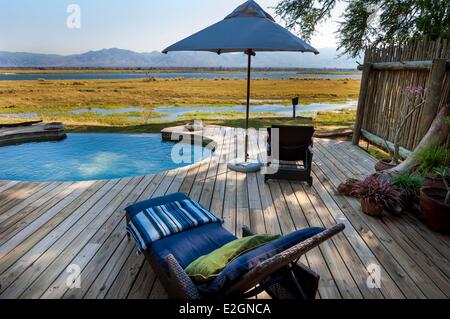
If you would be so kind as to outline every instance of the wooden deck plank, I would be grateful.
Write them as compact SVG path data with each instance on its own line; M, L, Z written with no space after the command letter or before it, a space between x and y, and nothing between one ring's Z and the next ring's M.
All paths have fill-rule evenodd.
M224 226L233 234L237 235L236 224L236 218L237 196L237 173L234 171L226 169L226 180L224 186L224 193L223 205L222 218L224 222ZM226 159L225 165L227 165L228 160L230 160L235 157L236 151L236 142L235 138L231 138L229 142L228 152L231 158Z
M218 144L215 151L209 159L202 161L199 165L198 171L195 176L193 184L188 194L193 199L200 202L201 195L202 193L205 180L210 169L210 167L214 166L217 159L218 154L221 150L221 144L222 138L217 140ZM214 136L218 135L219 131L219 128L215 128L213 131Z
M311 268L320 273L321 279L319 291L321 298L330 298L335 299L342 298L342 295L334 278L330 268L327 263L319 248L316 248L307 253L306 257ZM300 185L297 183L291 183L293 193L295 196L301 209L296 211L295 218L297 225L297 229L314 226L321 226L317 225L311 224L312 221L306 217L315 214L314 209L306 195L302 190Z
M264 233L268 232L265 223L264 217L264 213L262 208L261 197L259 192L257 175L261 173L247 173L246 176L248 192L248 198L249 218L250 226L253 231L257 233ZM256 157L259 152L259 149L257 143L257 138L254 134L249 136L249 141L251 153L252 156Z
M121 221L114 231L103 244L102 246L86 267L82 270L81 275L83 279L82 286L78 289L67 290L62 297L68 299L83 298L88 292L91 296L96 296L102 290L106 289L104 284L108 277L109 273L117 262L116 258L120 257L126 245L122 243L125 237L125 221ZM141 195L136 191L131 201L138 201L147 199L153 196L159 184L163 179L166 174L158 174L152 178Z
M70 186L65 187L57 187L46 193L46 196L43 196L30 205L19 211L8 219L4 221L0 227L0 243L5 241L12 237L41 216L50 209L66 198L73 191L77 189Z
M151 295L150 293L149 299L167 299L168 297L168 296L164 288L159 280L156 280L152 288Z
M418 269L416 263L407 256L404 253L393 240L390 235L383 231L378 225L379 221L361 213L360 210L360 205L358 201L353 198L345 198L346 205L350 207L358 218L361 219L372 234L372 240L376 238L384 248L383 252L390 254L389 259L395 258L398 263L405 271L408 276L414 283L416 285L421 288L420 290L414 289L415 293L420 295L423 294L426 296L438 296L442 294L430 280L426 280L426 275ZM341 175L343 173L338 171L338 167L334 170L331 169L322 162L318 165L332 182L334 191L338 184L340 179L336 175ZM326 161L325 156L320 159ZM396 281L398 285L400 281ZM335 172L339 172L336 174L335 176Z
M339 252L339 254L352 277L353 277L355 282L364 298L372 299L377 298L383 298L383 294L377 289L371 289L367 287L367 281L368 275L367 266L361 260L346 238L345 234L340 233L331 239L335 246L332 248ZM338 223L328 209L320 194L313 188L303 186L303 190L306 194L315 210L318 218L322 223L324 227L331 227Z
M230 144L229 137L231 133L231 129L227 129L224 133L225 134L220 155L218 159L216 175L212 177L208 177L205 182L200 201L205 207L210 208L211 212L222 218L223 212L227 173L227 160Z
M416 248L411 251L412 254L424 254L430 258L432 258L434 263L448 276L448 259L450 255L450 250L445 248L439 251L446 257L444 257L426 240L433 241L435 246L440 247L441 243L438 241L434 241L435 236L428 231L426 232L426 236L421 236L416 230L417 227L409 227L407 223L403 222L403 219L397 223L398 219L395 219L393 215L386 218L391 220L391 222L385 224L394 228L390 233L394 234L401 234L403 229L403 233L406 237L405 238L411 237L414 239L409 241L409 245ZM435 279L436 280L444 285L444 291L448 290L447 284L448 282L448 278L442 278L441 274L438 272ZM366 170L373 170L373 162L368 164L364 165ZM342 143L339 144L335 143L331 148L339 148L343 150ZM428 266L431 263L427 263L425 267L427 270L430 266L433 271L429 274L433 274L434 269L434 265ZM354 172L355 169L358 169L356 164L355 166L350 166L349 170ZM338 156L335 152L333 155ZM420 246L421 249L417 250ZM419 260L422 261L423 257Z
M0 274L6 269L14 263L35 245L39 242L68 217L102 187L106 184L106 181L100 181L85 191L70 204L63 209L54 217L36 231L25 240L13 248L15 249L0 259Z
M46 268L58 255L65 252L69 253L72 251L64 249L77 238L82 231L88 227L93 228L93 220L98 220L96 224L102 222L110 216L107 213L103 214L104 210L113 199L120 195L121 191L129 181L127 180L119 180L118 184L114 184L107 194L101 198L92 206L88 208L88 212L73 225L68 232L65 232L51 247L41 254L37 260L35 259L35 255L30 255L31 258L24 263L30 267L19 267L27 269L19 275L19 279L16 279L8 288L4 290L0 296L7 298L14 298L20 296L28 287ZM107 209L111 212L114 207L113 205ZM8 273L6 279L11 279ZM2 283L2 289L6 288ZM97 213L102 210L102 214ZM49 275L55 275L50 273L49 273Z
M14 290L15 295L20 292L20 298L39 298L49 286L61 273L65 271L71 260L77 255L93 236L102 236L109 231L111 224L114 224L114 214L120 205L126 198L141 178L128 179L120 180L116 187L113 187L113 191L108 194L99 201L100 205L96 210L102 211L102 214L98 214L87 224L80 224L71 229L69 240L60 239L23 274L15 282L16 286L4 292L7 294Z
M150 295L151 291L156 279L156 275L148 263L144 262L139 272L127 297L127 299L147 299Z
M107 253L104 253L104 247L111 247L112 243L116 239L123 237L125 233L125 222L122 209L134 203L142 194L153 178L153 175L140 179L136 187L132 189L132 192L120 206L115 213L102 227L102 231L98 231L81 250L70 262L70 264L78 265L81 272L80 275L83 280L82 285L87 286L92 277L88 275L86 279L83 272L87 265L92 266L92 261L94 258L103 260L107 260L109 257ZM59 276L42 295L41 298L60 298L65 294L68 289L66 284L67 274L66 272L62 272Z
M210 164L205 175L203 172L199 172L198 177L196 180L201 181L199 185L203 186L198 200L203 206L210 209L214 212L211 208L211 206L215 184L218 173L219 163L221 159L221 155L224 148L225 130L222 129L218 134L220 137L216 152L212 155Z
M120 244L114 252L110 260L107 264L102 270L83 298L90 299L103 299L116 278L121 269L129 256L134 253L134 246L132 242L123 234L122 239Z
M12 187L20 183L21 184L23 184L17 181L2 181L2 185L0 187L0 195Z
M97 201L117 183L117 180L107 181L105 185L87 200L79 206L74 208L74 210L69 212L68 216L58 226L53 229L44 237L32 246L31 244L18 252L14 249L8 250L10 253L1 259L0 268L0 291L5 288L18 276L24 271L55 242L69 230L78 220L82 218ZM5 245L1 245L0 250L5 249ZM18 247L16 243L15 243L11 246ZM20 232L17 237L21 237ZM20 238L17 242L22 242Z
M28 212L32 211L33 209L42 205L46 200L53 197L68 186L61 183L49 183L45 188L38 189L34 192L28 197L18 203L17 202L12 205L6 205L2 207L3 212L0 216L0 229L8 228L7 224L8 220L10 225L14 223L14 218L19 221L23 216L23 212L28 210Z
M41 188L46 186L50 183L42 183L40 186L40 183L24 182L16 182L16 183L8 187L0 193L0 204L2 208L9 200L15 199L26 198L22 194L28 191L29 191L35 187L39 187ZM0 213L4 211L0 209Z
M260 174L256 174L262 209L264 219L264 223L266 227L267 232L273 234L281 234L282 232L278 220L277 215L274 209L269 187L264 181L264 177Z
M344 213L334 200L332 194L330 194L320 180L316 179L314 186L314 190L320 196L311 196L311 190L304 188L312 204L321 218L324 222L325 226L329 227L334 223L343 223L346 227L344 230L343 235L339 235L338 238L345 237L355 252L358 257L364 265L366 270L371 265L380 264L377 259L364 240L360 236L352 224L346 217ZM384 296L388 298L403 298L404 296L393 281L389 276L381 276L381 290ZM316 201L323 201L324 206L316 207L315 204ZM361 278L363 275L358 269L354 272ZM342 241L339 246L346 244ZM352 254L350 248L347 253ZM382 265L380 270L384 271ZM366 279L367 277L368 271L366 271ZM365 288L360 288L363 292ZM358 281L360 285L362 283ZM376 291L374 294L377 295Z
M7 219L2 215L6 212L17 205L19 205L24 201L26 201L28 197L32 196L37 192L42 189L49 186L49 184L56 184L54 183L41 183L43 184L37 183L21 183L15 185L4 192L0 193L0 211L2 220Z
M195 182L195 177L196 177L201 166L201 164L195 164L190 166L185 178L184 179L179 189L179 192L181 192L187 195L190 193L193 186Z
M441 272L431 263L427 259L423 254L414 249L402 240L402 238L398 236L399 232L397 231L389 231L381 220L370 220L367 222L382 240L393 255L401 261L401 264L407 267L407 270L417 281L423 287L424 293L430 297L443 297L443 290L448 292L448 279L443 277ZM337 168L344 174L351 174L342 165ZM359 208L359 204L353 199L349 199L350 203L355 206L355 210ZM423 279L422 278L428 276L433 280L426 280L422 283ZM367 219L372 219L369 217L362 214L362 218ZM392 240L392 236L397 236L396 240Z
M376 265L381 265L386 269L387 273L393 280L407 298L423 298L425 297L421 290L416 285L414 281L410 278L408 274L397 261L384 247L378 238L374 234L370 228L363 222L360 216L361 212L359 211L355 211L348 203L346 198L336 196L334 199L339 208L343 211L346 217L357 231L360 237L370 249L376 257L379 262L373 263ZM320 169L316 168L313 168L314 174L316 178L321 180L325 188L329 192L335 192L335 188L331 184Z
M69 195L56 205L47 210L47 211L29 224L26 227L2 244L0 248L0 258L3 258L9 251L17 246L17 245L30 236L43 226L46 222L57 214L74 200L85 190L93 183L91 182L83 182L77 185L72 185L63 191Z

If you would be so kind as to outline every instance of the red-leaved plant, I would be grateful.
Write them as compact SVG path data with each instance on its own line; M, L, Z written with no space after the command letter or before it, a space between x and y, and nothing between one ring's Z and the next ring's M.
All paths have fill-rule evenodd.
M362 181L358 182L354 187L351 195L356 197L362 199L368 200L371 204L378 205L383 205L385 208L394 207L401 201L401 193L399 189L387 180L374 175L368 177Z

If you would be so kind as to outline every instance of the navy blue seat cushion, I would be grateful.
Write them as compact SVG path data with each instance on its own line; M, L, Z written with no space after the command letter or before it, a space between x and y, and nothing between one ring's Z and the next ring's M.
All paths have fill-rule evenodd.
M289 248L290 248L307 239L325 230L324 228L313 227L304 229L291 233L276 240L272 241L249 252L237 258L227 265L221 273L212 282L199 284L198 287L199 291L204 295L218 295L226 289L230 287L234 284L247 272L262 262Z
M229 232L218 223L212 223L197 227L169 236L157 241L153 242L150 246L148 250L152 258L156 259L166 272L168 270L166 258L169 254L173 254L182 268L186 268L189 264L201 256L206 255L228 243L236 239L236 237Z
M189 198L185 194L181 193L175 193L166 196L158 197L143 201L137 203L133 205L127 207L125 210L129 217L131 218L138 213L146 209L151 207L158 206L174 202L175 201L181 201Z

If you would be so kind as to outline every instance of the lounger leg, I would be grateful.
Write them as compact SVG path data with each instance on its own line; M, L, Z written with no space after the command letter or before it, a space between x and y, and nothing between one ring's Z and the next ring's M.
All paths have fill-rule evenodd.
M293 270L290 270L290 276L297 290L297 291L300 295L303 300L304 300L308 299L299 282Z

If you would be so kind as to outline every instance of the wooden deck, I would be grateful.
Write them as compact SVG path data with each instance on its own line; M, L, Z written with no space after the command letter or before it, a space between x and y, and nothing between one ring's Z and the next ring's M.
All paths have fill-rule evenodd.
M380 220L361 214L359 201L336 194L336 186L346 178L371 173L375 160L349 143L323 139L316 139L313 171L315 182L312 188L297 182L275 181L264 184L262 175L258 173L244 174L227 170L227 165L216 160L236 153L237 145L242 145L243 135L230 139L224 137L224 129L211 127L209 135L219 144L213 157L200 163L150 176L127 178L109 181L52 183L29 183L0 180L0 298L165 298L166 293L143 257L136 254L133 241L127 241L123 208L137 201L178 191L184 192L210 209L225 220L225 226L239 236L241 225L249 225L258 232L285 233L307 226L330 226L338 222L346 224L345 231L307 254L302 261L321 275L319 298L450 298L450 238L430 231L411 215L387 216ZM77 265L81 271L81 286L77 289L69 289L65 283L73 273L67 271L69 265ZM367 284L368 271L379 266L381 271L381 289L369 288ZM252 155L260 151L253 135L250 140Z

